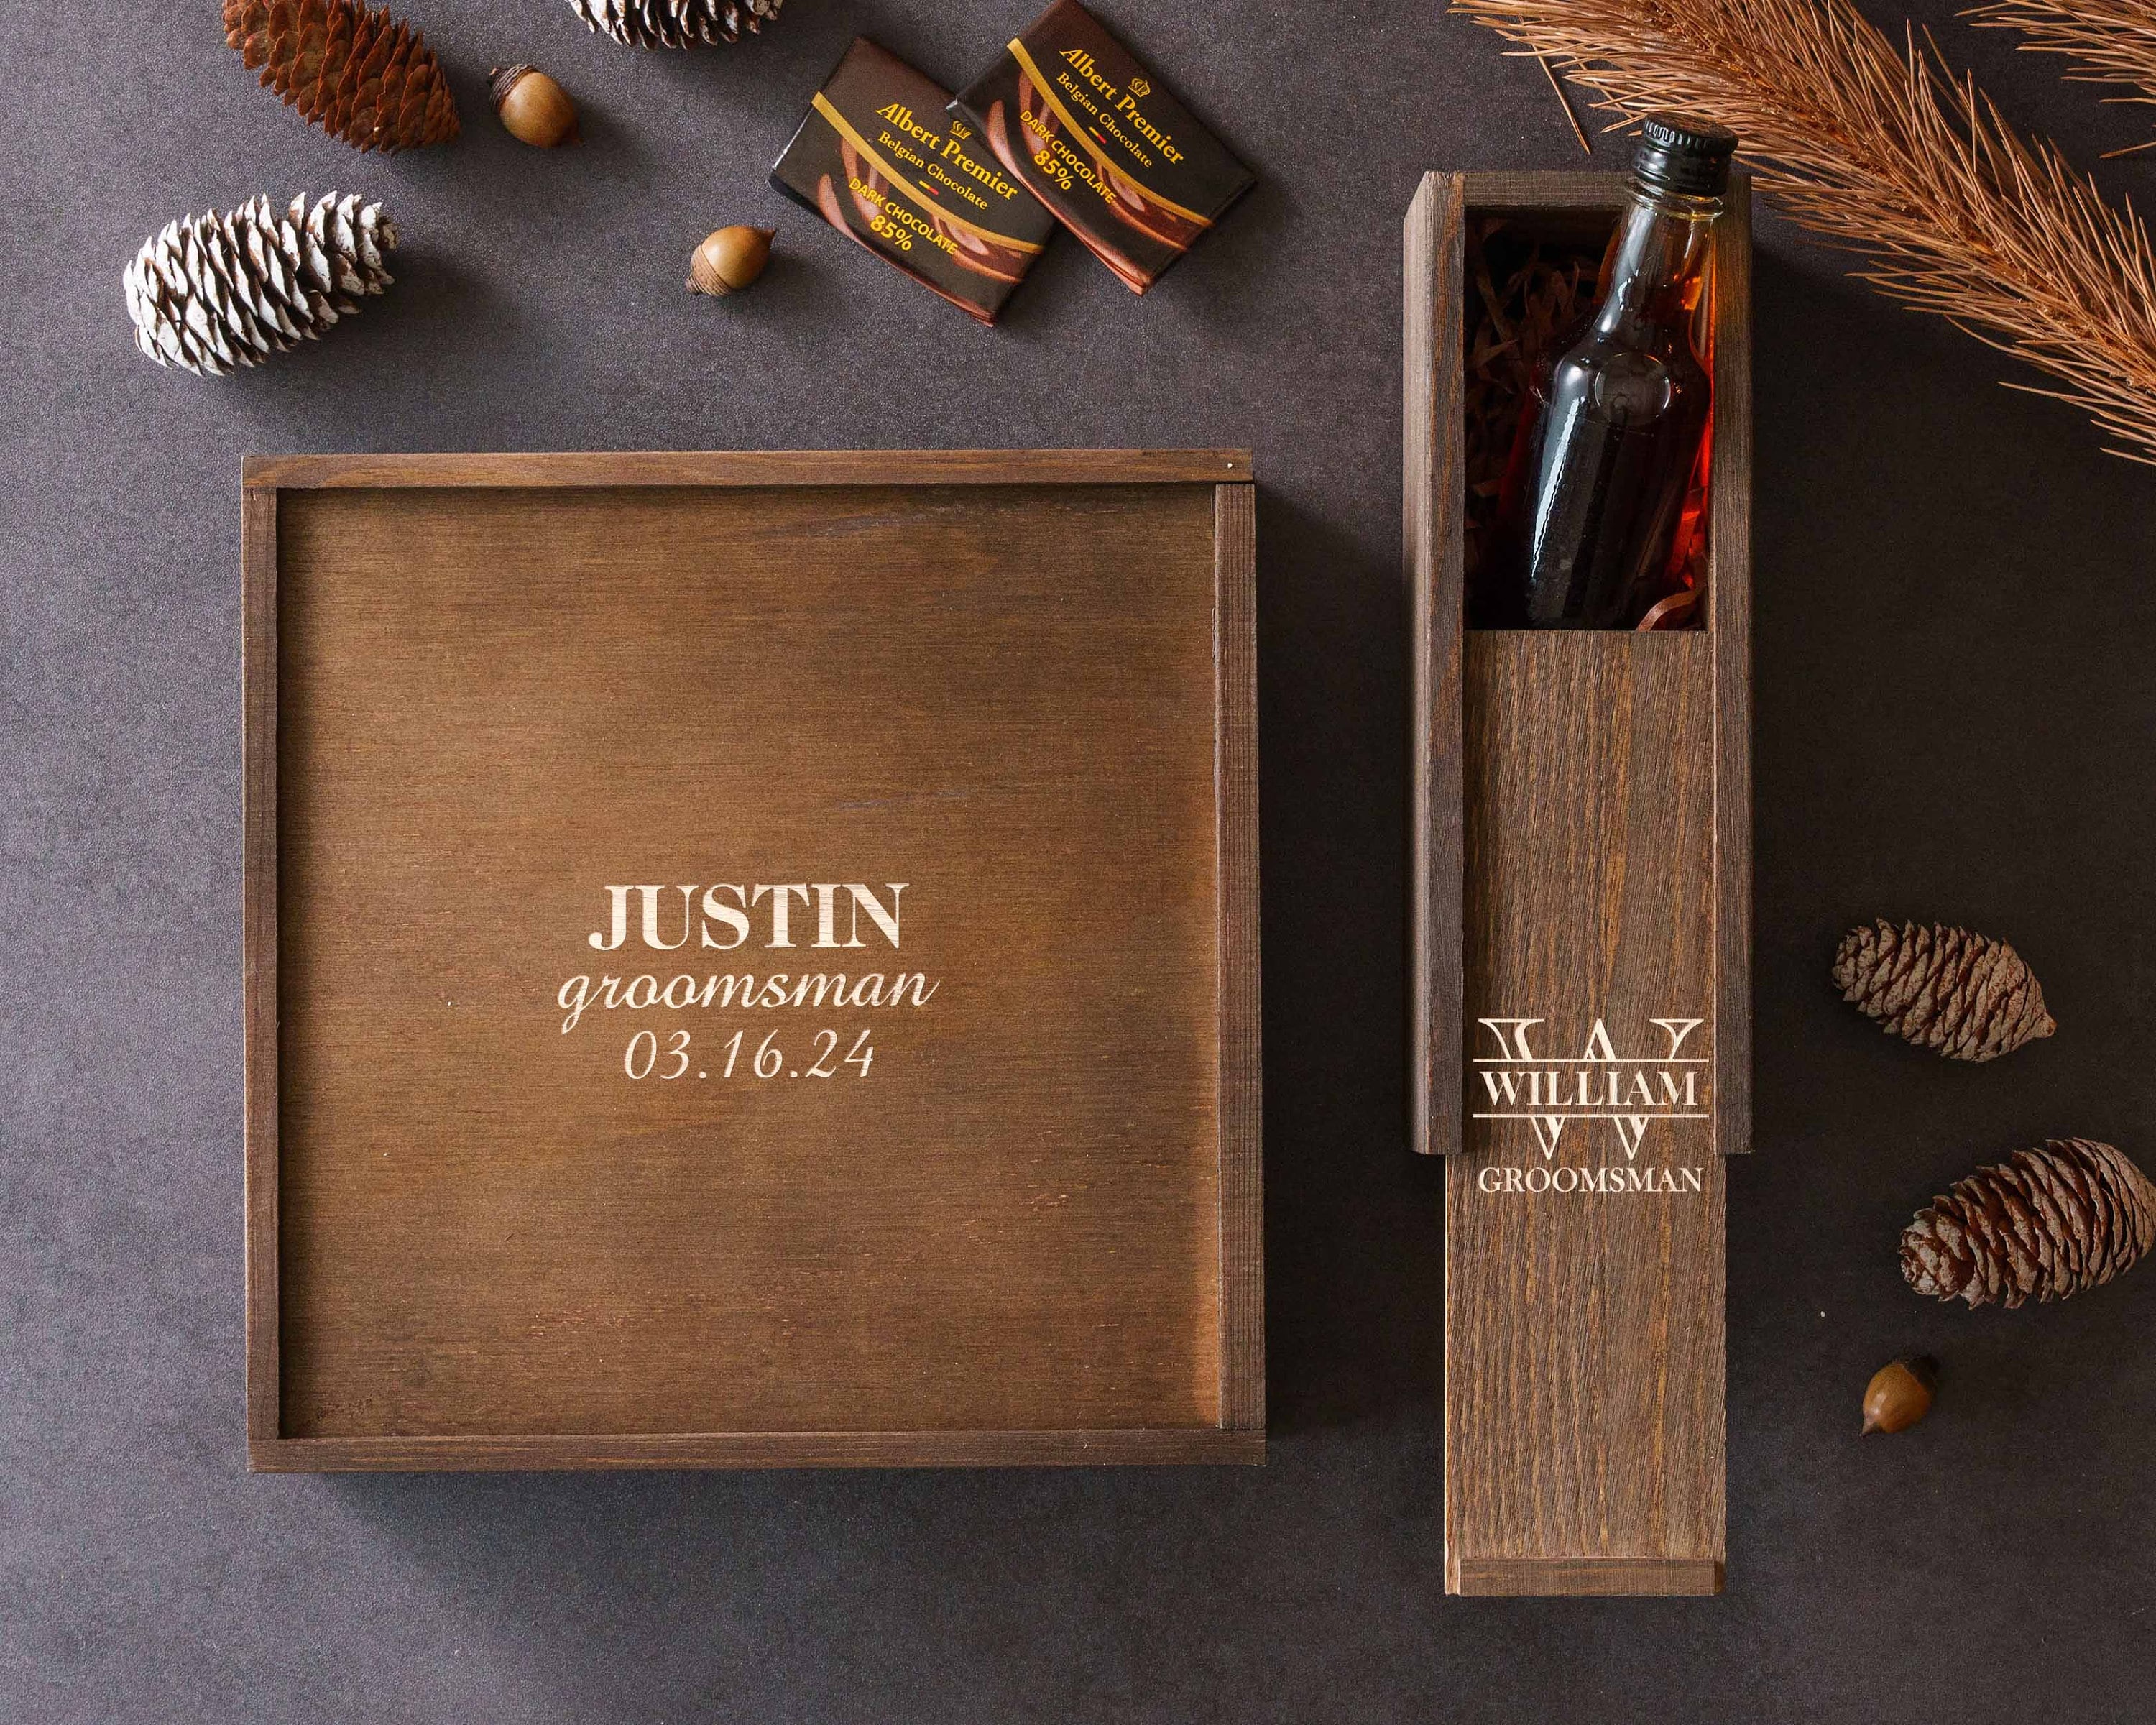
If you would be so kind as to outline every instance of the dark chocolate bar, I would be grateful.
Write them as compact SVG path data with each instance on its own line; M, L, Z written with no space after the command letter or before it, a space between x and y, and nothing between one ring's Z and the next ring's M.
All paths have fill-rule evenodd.
M772 185L875 254L984 322L992 322L1046 244L1054 227L1049 213L982 146L970 126L946 116L948 92L874 43L859 38L814 99L808 114L772 170Z
M1034 193L1133 290L1142 294L1255 182L1254 176L1076 0L1059 0L1024 35L1013 41L991 71L953 99L950 111L978 127L1003 168Z

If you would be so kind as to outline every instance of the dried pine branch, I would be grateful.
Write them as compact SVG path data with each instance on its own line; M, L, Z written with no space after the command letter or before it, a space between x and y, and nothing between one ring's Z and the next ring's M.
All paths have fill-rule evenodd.
M2116 86L2137 92L2105 100L2128 103L2156 103L2156 4L2148 0L1994 0L1963 13L1977 27L2012 28L2029 39L2021 44L2025 51L2067 55L2073 63L2066 75L2069 80ZM2122 155L2156 146L2153 141L2107 154Z
M1977 28L2013 28L2030 39L2022 45L2026 51L2070 55L2076 64L2067 75L2077 80L2133 86L2142 93L2130 100L2156 101L2156 6L2145 0L1994 0L1963 13Z
M1912 34L1900 51L1845 0L1455 0L1452 9L1497 30L1603 94L1604 106L1629 120L1664 108L1697 114L1737 131L1763 189L1794 219L1871 259L1860 276L1909 305L1937 314L2056 380L2049 393L2085 411L2128 458L2156 465L2156 262L2144 225L2129 208L2116 209L2048 143L2024 141L1972 83L1955 83Z

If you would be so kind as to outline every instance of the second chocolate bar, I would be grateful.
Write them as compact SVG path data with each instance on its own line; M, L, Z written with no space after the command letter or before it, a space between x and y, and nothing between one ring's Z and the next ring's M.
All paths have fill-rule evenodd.
M983 322L991 322L1038 257L1054 227L1045 210L1003 173L963 124L942 124L947 94L924 75L870 40L858 39L813 102L811 110L772 172L772 185L875 253Z
M1076 0L1059 0L1022 37L1012 41L993 69L952 100L951 110L978 127L1004 169L1034 194L1134 291L1142 294L1254 183L1254 176Z

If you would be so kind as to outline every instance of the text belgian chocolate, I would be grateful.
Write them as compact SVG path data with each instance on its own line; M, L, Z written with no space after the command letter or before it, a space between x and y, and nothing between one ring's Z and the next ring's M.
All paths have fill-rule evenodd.
M1142 294L1255 182L1253 175L1080 3L1059 0L1023 36L1013 41L992 69L952 100L951 112L978 127L1004 169L1032 192L1134 291Z
M992 323L1043 249L1054 227L1047 212L982 148L970 126L946 118L948 92L874 43L859 38L827 81L771 173L773 186L982 321Z

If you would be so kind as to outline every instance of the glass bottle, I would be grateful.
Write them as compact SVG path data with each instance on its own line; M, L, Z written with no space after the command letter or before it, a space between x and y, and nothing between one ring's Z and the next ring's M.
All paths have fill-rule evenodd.
M1671 545L1708 419L1711 377L1692 344L1693 316L1705 284L1711 225L1721 212L1736 136L1718 126L1659 116L1645 122L1625 208L1602 263L1599 302L1578 335L1538 363L1505 475L1495 529L1470 589L1470 622L1479 627L1629 629L1662 596Z

